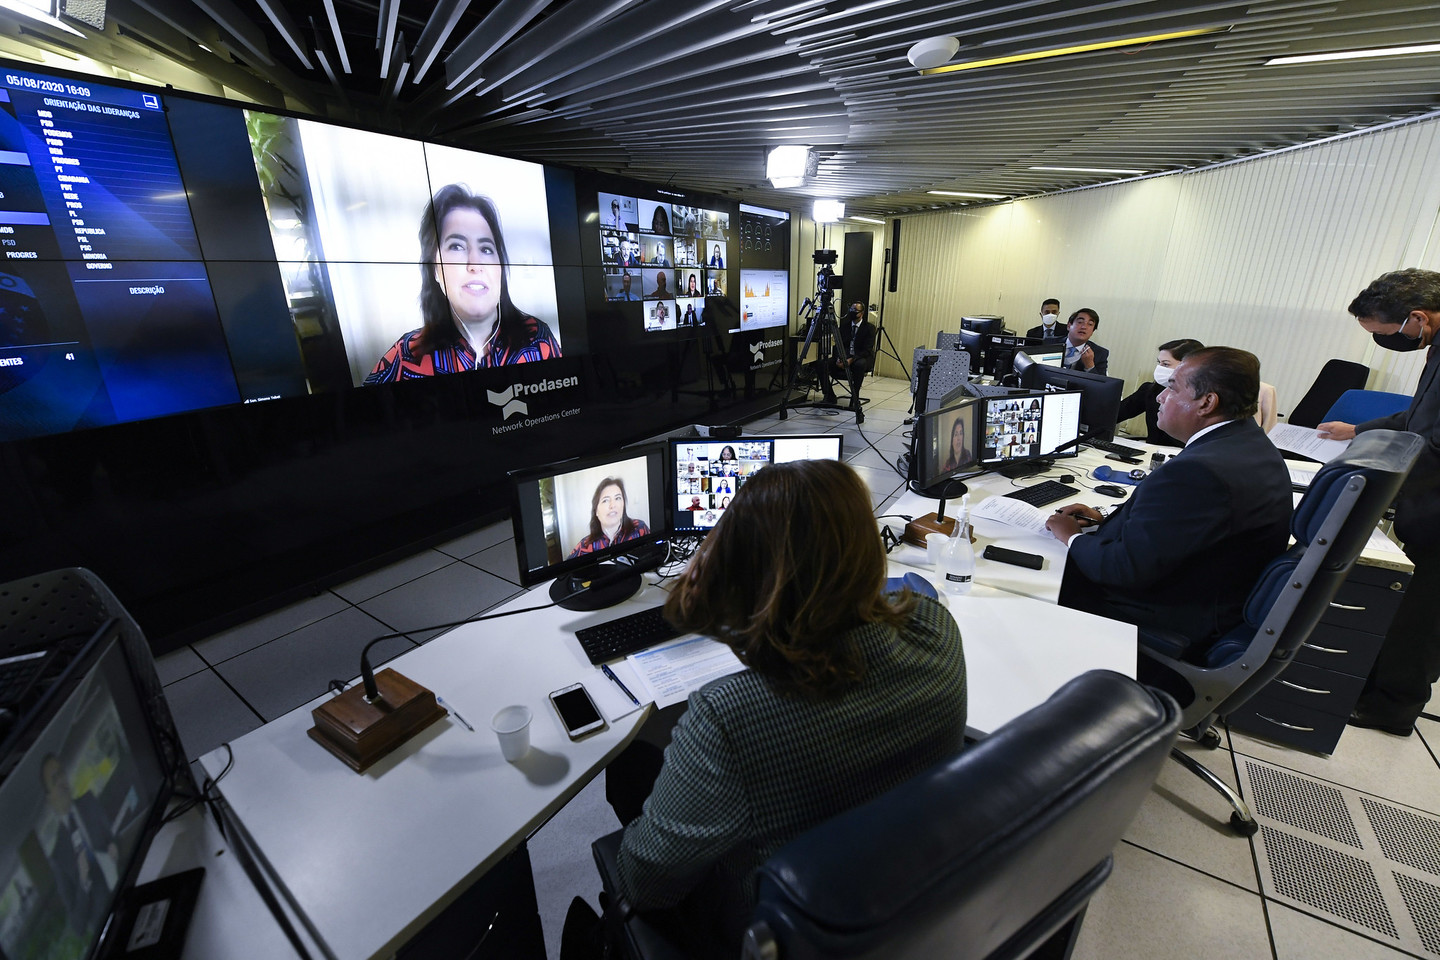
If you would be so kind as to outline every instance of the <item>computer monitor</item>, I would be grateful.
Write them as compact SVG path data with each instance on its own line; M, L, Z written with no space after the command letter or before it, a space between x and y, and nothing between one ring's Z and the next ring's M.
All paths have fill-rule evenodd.
M623 569L608 562L654 544L666 535L666 451L663 443L654 443L609 454L511 471L512 511L520 582L527 587L553 579L549 596L566 609L593 610L619 603L640 589L640 576L622 577Z
M938 407L917 417L916 424L913 479L918 488L929 489L953 480L957 476L974 471L979 462L977 413L981 408L980 400L968 398Z
M1042 340L1010 335L994 335L990 339L985 355L984 372L998 378L1012 374L1013 360L1017 352L1030 347L1037 347L1043 344Z
M169 715L152 709L151 698L160 696L152 659L142 636L124 636L119 619L107 619L50 683L43 698L20 718L5 741L0 788L0 957L69 956L89 958L120 954L133 922L135 879L178 783L189 780L188 768L177 754L178 739ZM171 904L177 913L193 908L193 897L186 906Z
M1088 372L1038 364L1030 365L1021 377L1021 386L1031 389L1042 389L1054 391L1081 391L1083 395L1081 406L1081 429L1083 438L1108 440L1113 438L1125 381Z
M843 459L843 438L839 433L801 436L748 436L730 440L708 440L700 438L673 438L669 440L669 461L675 481L671 517L671 529L676 535L705 533L716 525L743 483L769 464L812 459Z
M988 349L991 337L987 332L963 329L959 333L959 347L968 353L971 359L971 370L980 371L983 366L984 358Z
M962 329L982 333L998 334L1004 332L1004 318L1000 316L986 315L982 316L970 316L962 317L961 324Z
M993 466L1018 460L1077 455L1080 432L1082 394L1078 392L1059 392L1016 397L985 398L982 410L982 431L979 443L979 459L984 466Z

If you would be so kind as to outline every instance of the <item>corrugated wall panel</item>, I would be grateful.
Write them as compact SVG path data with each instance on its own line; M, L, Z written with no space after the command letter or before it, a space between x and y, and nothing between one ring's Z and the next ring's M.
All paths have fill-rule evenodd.
M1215 168L995 206L904 218L901 291L887 301L887 328L904 354L917 344L933 344L936 330L952 330L961 312L1001 312L1010 327L1022 330L1034 323L1042 297L1060 297L1065 314L1082 305L1097 308L1103 321L1095 339L1112 350L1111 373L1135 384L1148 376L1157 343L1182 335L1248 349L1260 356L1264 378L1278 387L1282 412L1299 400L1327 358L1338 357L1373 364L1372 388L1409 392L1423 359L1376 350L1344 309L1359 290L1384 271L1411 265L1440 270L1440 181L1427 166L1440 147L1440 121L1430 120Z

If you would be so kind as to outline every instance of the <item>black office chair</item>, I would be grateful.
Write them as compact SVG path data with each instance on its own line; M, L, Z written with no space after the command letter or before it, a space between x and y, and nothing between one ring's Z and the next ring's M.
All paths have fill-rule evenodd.
M1206 649L1198 649L1183 635L1140 629L1141 652L1153 669L1142 663L1141 677L1169 691L1182 704L1181 730L1207 747L1218 746L1219 736L1212 726L1216 719L1237 709L1286 668L1326 610L1411 468L1425 441L1414 433L1374 430L1357 435L1343 455L1320 468L1290 522L1294 545L1266 567L1246 602L1244 621ZM1253 835L1258 827L1245 803L1228 785L1198 761L1177 749L1171 755L1227 798L1232 807L1231 826L1243 836Z
M1300 426L1313 427L1324 421L1325 414L1344 392L1351 389L1364 389L1370 370L1364 364L1338 359L1330 359L1326 363L1310 388L1287 417L1287 422Z
M1046 955L1068 955L1089 900L1111 872L1111 854L1153 783L1177 732L1179 715L1172 698L1111 672L1092 670L973 747L875 799L811 829L778 851L759 871L758 899L741 955L752 960L807 960L811 958L934 958L1018 960L1046 946ZM655 958L681 955L644 918L612 906L622 920L619 946L632 957ZM614 860L621 834L617 832L594 843L597 865L614 902Z

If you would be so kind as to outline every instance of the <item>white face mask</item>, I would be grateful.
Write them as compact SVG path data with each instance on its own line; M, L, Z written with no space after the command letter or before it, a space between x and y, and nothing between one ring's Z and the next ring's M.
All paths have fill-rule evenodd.
M1174 375L1175 369L1157 364L1153 372L1153 378L1156 383L1163 387L1168 387Z
M1042 324L1046 326L1052 326L1057 322L1058 318L1057 314L1047 313L1042 313Z

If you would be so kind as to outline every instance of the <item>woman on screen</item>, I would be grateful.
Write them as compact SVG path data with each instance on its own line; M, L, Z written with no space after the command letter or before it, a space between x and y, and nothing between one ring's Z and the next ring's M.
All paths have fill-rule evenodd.
M708 263L709 267L718 268L724 268L721 246L717 243L713 245L712 255Z
M966 715L965 665L959 629L950 614L935 599L885 592L887 559L874 533L869 490L851 467L837 461L812 460L767 466L722 515L669 596L664 616L680 629L711 636L730 646L748 669L710 683L694 694L662 757L658 747L637 740L607 768L607 798L626 827L617 856L618 893L639 911L655 917L687 956L734 955L756 899L756 868L782 846L812 826L867 801L963 748Z
M404 334L380 359L365 380L366 385L561 357L560 343L544 322L523 312L512 302L508 290L508 260L497 210L489 198L469 193L461 184L449 184L436 193L423 212L419 229L422 327Z
M733 461L737 460L735 448L729 444L723 446L718 459L722 462L729 461Z
M606 477L600 481L592 497L590 516L590 531L571 552L566 559L572 559L610 547L614 544L649 536L650 530L643 520L631 518L627 512L627 501L623 479L616 477Z
M697 276L695 273L690 273L688 277L688 283L687 288L683 296L692 297L698 297L702 295Z
M956 418L952 426L948 455L941 469L941 474L949 474L972 462L974 458L966 443L966 430L963 414Z

